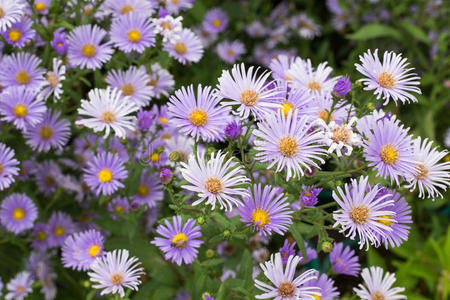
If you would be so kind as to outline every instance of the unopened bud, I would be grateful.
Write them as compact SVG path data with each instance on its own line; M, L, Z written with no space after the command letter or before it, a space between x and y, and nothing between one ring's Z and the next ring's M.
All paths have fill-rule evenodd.
M333 248L333 244L332 243L328 241L324 241L321 246L321 248L323 252L327 253L331 252Z
M180 153L176 151L174 151L170 153L169 156L170 161L175 162L181 161L180 160Z
M205 222L205 218L202 216L201 216L197 218L197 222L199 225L203 225Z
M206 252L206 256L207 258L211 258L213 257L215 253L213 249L208 249Z

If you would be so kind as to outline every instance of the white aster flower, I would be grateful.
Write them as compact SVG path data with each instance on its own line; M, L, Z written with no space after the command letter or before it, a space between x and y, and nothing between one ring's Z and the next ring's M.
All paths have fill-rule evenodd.
M392 286L396 280L395 275L388 272L383 276L384 270L380 267L370 267L370 269L368 268L363 269L361 275L363 279L366 286L359 284L358 287L353 289L356 294L363 300L388 300L407 299L407 297L403 295L399 294L406 289L402 287L392 287Z
M155 27L155 33L159 33L163 38L163 43L168 43L166 42L175 43L180 37L180 35L183 28L182 23L183 17L179 16L175 18L170 15L168 15L162 18L156 18L152 20Z
M62 81L66 80L65 72L66 74L66 68L63 64L62 60L58 58L53 58L53 70L48 72L46 76L46 81L37 97L44 100L47 100L49 96L53 93L53 100L59 100L63 92L62 85Z
M359 120L354 116L347 124L343 124L339 125L335 121L331 121L328 125L322 119L318 119L319 124L323 126L324 142L329 147L328 152L333 154L334 150L339 158L343 155L349 156L352 152L354 146L361 146L362 142L361 138L359 134L353 131L353 125Z

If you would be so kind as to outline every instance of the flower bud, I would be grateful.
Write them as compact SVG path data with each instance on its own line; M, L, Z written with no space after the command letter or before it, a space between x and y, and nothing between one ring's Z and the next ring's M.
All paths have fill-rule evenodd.
M225 131L226 136L230 139L233 140L239 137L242 133L241 121L234 121L232 122L227 124Z
M215 253L213 249L208 249L206 252L206 256L207 258L211 258L213 257Z
M328 241L324 241L321 246L321 248L323 252L327 253L331 252L333 248L333 244L332 243Z
M231 231L229 230L224 230L223 232L223 236L226 238L230 237L231 235Z
M370 103L366 103L368 104L366 105L369 110L371 111L375 110L375 106L372 102L368 102Z
M181 161L180 160L180 153L176 151L174 151L170 153L169 156L170 161L175 162Z
M339 78L333 89L333 94L338 97L342 98L345 97L350 90L351 88L351 82L348 76L347 76Z
M160 172L160 177L161 183L166 184L170 183L171 179L172 181L173 174L171 170L166 168L162 168Z
M202 216L201 216L197 218L197 222L199 225L203 225L205 222L205 218Z

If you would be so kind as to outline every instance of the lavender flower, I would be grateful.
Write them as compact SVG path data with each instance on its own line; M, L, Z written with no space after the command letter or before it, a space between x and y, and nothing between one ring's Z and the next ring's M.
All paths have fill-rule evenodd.
M0 209L0 222L8 231L12 232L17 235L18 234L33 227L33 223L37 218L38 214L37 207L29 197L25 194L13 193L8 196L1 202Z
M219 33L225 30L228 24L228 17L225 12L218 8L213 8L206 13L204 19L202 23L204 30L208 32L213 34L215 33Z
M59 28L53 32L53 39L50 43L50 44L58 54L63 55L67 52L68 48L68 45L66 39L66 34L63 30L63 28Z
M33 23L31 19L27 16L23 16L20 20L12 24L7 30L2 32L2 36L3 36L7 43L12 45L15 47L22 48L29 42L33 39L35 35L35 31L32 27Z
M279 252L281 256L283 264L286 264L290 256L294 256L296 253L295 249L294 248L296 244L296 242L294 242L290 243L288 239L285 239L284 243L282 248L279 249Z
M9 281L6 287L9 292L5 295L5 299L8 300L14 299L15 300L22 300L28 295L32 292L32 286L34 282L31 275L28 271L23 271L19 273L13 278Z
M341 241L340 243L335 243L332 250L329 255L330 260L333 271L339 274L344 274L353 276L358 277L361 267L359 263L359 259L354 250L352 250L348 245L344 249L344 245Z
M19 161L14 157L15 153L13 149L2 143L0 143L0 191L4 190L10 186L15 180L14 176L17 176L19 173L19 169L17 166L19 165Z
M103 256L103 246L104 238L101 233L95 230L89 230L73 234L66 239L62 248L62 260L64 267L80 271L80 270L85 271L89 269L97 257Z
M236 121L237 120L230 122L226 125L225 130L225 134L229 139L233 140L238 138L242 133L242 125L240 120Z
M407 297L403 295L399 294L406 289L402 287L392 287L396 280L395 275L388 272L384 274L384 270L380 267L371 267L363 269L361 275L364 281L365 285L361 284L358 285L358 288L354 288L353 290L362 300L385 299L407 299Z
M338 97L342 98L346 96L351 89L351 82L348 76L344 76L346 77L340 77L333 89L333 94Z
M321 188L317 188L315 185L309 186L302 184L302 191L300 194L299 199L300 200L293 203L292 206L295 210L299 210L304 207L309 208L313 208L318 202L318 196L323 189Z

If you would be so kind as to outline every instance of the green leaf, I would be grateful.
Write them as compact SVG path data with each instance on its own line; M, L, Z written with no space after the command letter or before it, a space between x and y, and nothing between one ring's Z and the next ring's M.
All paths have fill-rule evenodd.
M292 224L290 228L290 231L297 243L297 245L300 249L303 257L306 258L306 250L305 243L302 236L300 232L297 228L296 224Z
M252 286L253 282L252 278L253 262L251 255L251 253L246 249L243 254L241 260L240 264L240 268L237 274L237 277L240 278L244 279L245 283L244 286L247 288Z
M377 24L368 24L359 29L358 31L353 33L346 36L348 39L357 40L367 40L376 38L387 37L391 37L401 41L403 35L397 30L388 26Z
M427 44L430 44L430 42L426 34L422 29L411 23L406 21L401 23L400 22L401 27L411 35L417 39Z

